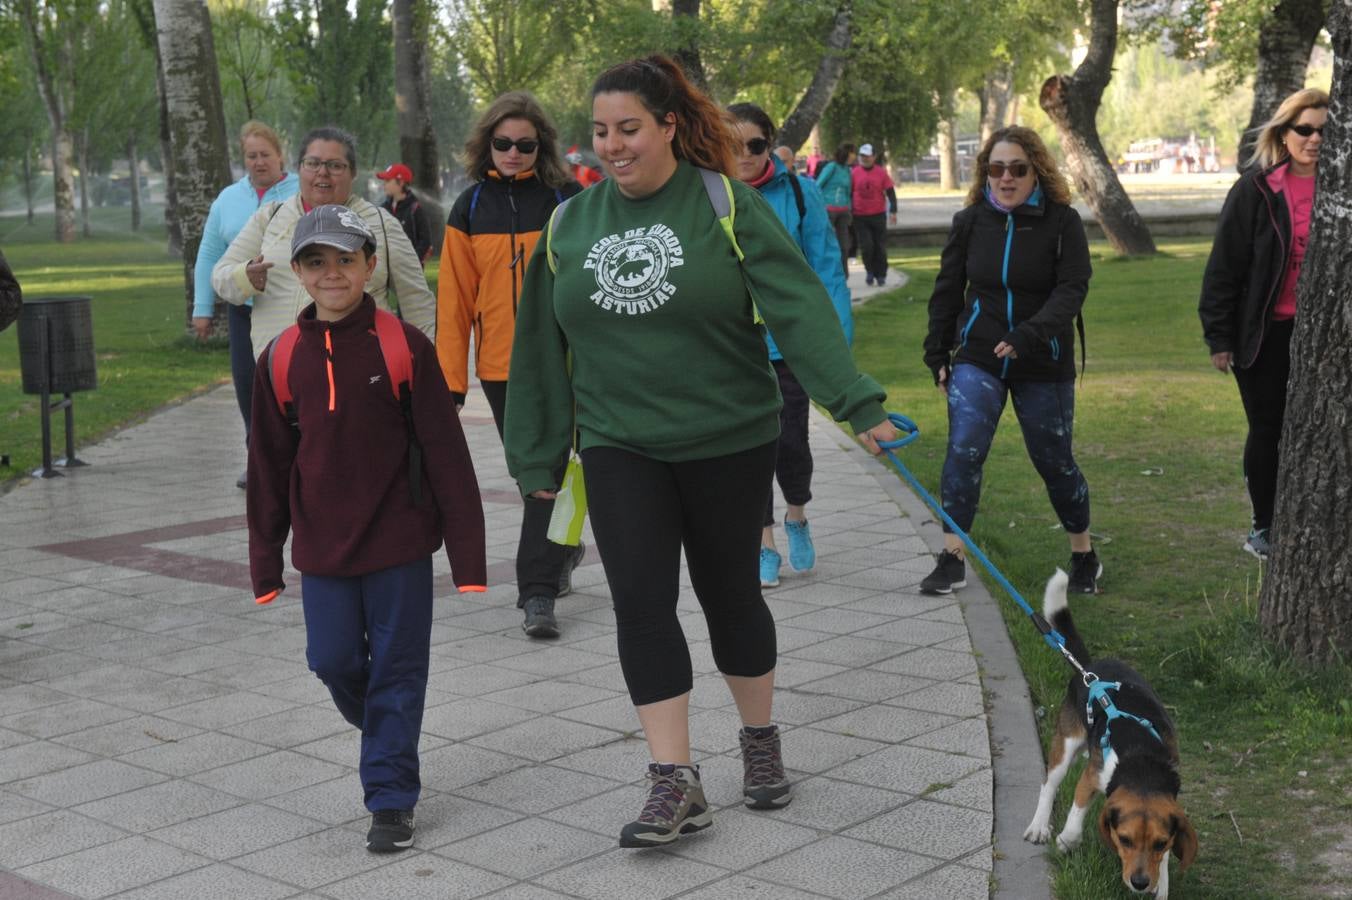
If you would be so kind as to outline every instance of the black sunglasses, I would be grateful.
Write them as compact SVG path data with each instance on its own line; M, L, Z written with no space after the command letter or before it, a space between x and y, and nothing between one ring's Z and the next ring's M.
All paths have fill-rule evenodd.
M753 156L762 154L766 151L769 145L769 141L764 138L755 138L745 142L746 150L748 154Z
M514 141L504 137L493 137L491 141L492 147L501 152L509 152L514 145L521 154L529 154L535 152L539 144L539 140L529 139L519 139Z
M1325 126L1314 126L1306 124L1290 125L1290 130L1303 138L1307 138L1317 133L1323 137Z
M994 162L988 164L988 172L990 177L997 180L1003 177L1007 170L1015 179L1025 177L1031 170L1030 164L1023 162L1017 162L1006 164L1004 163Z

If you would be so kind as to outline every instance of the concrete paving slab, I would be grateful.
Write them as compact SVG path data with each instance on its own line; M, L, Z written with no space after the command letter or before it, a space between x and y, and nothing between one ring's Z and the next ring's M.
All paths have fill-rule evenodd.
M781 628L776 708L796 800L771 815L743 808L735 706L712 660L707 629L684 571L678 610L696 669L690 729L716 825L664 852L616 849L615 834L641 807L647 752L616 661L614 616L594 545L559 608L564 634L551 644L523 637L511 574L521 511L486 404L475 389L462 419L484 492L496 582L485 595L455 596L444 558L438 558L432 671L421 751L423 784L417 851L391 860L362 849L367 819L355 770L359 741L305 665L303 613L296 590L266 609L250 603L243 495L233 488L241 434L232 394L222 388L165 411L80 453L94 465L53 481L23 483L0 496L0 792L0 864L27 881L29 896L180 898L498 897L513 900L559 897L987 897L1047 897L1045 861L1004 838L1031 810L1042 765L1025 699L1022 735L1001 709L987 715L980 679L991 670L990 623L973 631L973 619L999 613L979 585L947 599L916 594L936 540L910 495L831 424L813 417L815 570L786 575L767 596ZM1010 656L995 673L1003 696L1023 684Z

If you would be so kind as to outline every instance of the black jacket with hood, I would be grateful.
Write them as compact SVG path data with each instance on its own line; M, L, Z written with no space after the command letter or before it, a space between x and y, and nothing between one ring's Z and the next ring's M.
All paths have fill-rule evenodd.
M1203 279L1199 308L1204 339L1212 353L1233 352L1235 367L1247 368L1255 362L1289 262L1292 242L1292 226L1286 199L1271 187L1268 176L1290 162L1286 161L1241 177L1230 190L1218 220L1216 235Z
M1066 381L1075 378L1074 343L1076 319L1085 300L1092 271L1086 235L1077 210L1069 206L1049 201L1038 186L1024 204L1006 214L983 199L956 214L941 257L940 271L929 304L929 323L924 360L938 381L938 370L957 362L972 363L1006 380ZM1002 341L1014 346L1016 358L999 359L993 348Z

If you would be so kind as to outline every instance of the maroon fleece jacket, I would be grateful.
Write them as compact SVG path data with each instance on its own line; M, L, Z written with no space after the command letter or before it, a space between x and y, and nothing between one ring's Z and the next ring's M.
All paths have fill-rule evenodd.
M268 363L271 346L259 357L253 393L247 489L251 575L257 599L283 588L283 550L288 531L293 531L292 561L302 573L326 576L357 576L411 562L433 553L445 541L454 583L462 590L482 590L486 582L484 518L478 486L465 438L432 343L414 327L403 325L413 359L412 418L423 452L422 505L414 506L410 491L408 442L403 414L393 392L374 326L375 305L368 293L356 310L338 322L317 321L313 303L297 317L301 331L288 371L299 428L292 428L276 401ZM326 331L333 350L325 352Z

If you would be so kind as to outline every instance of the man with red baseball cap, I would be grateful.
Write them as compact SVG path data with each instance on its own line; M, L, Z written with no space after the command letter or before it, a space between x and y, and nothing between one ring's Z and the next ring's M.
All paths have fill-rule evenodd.
M421 262L425 264L431 253L433 244L427 214L409 187L413 180L413 174L409 167L401 163L395 163L375 176L382 181L387 200L381 205L400 221Z

